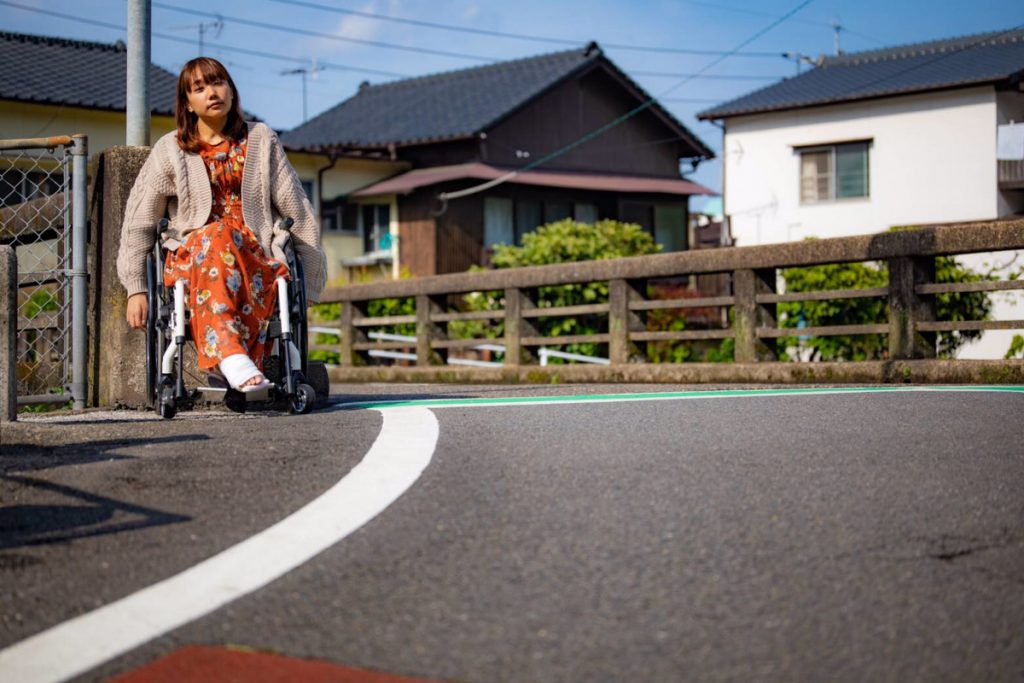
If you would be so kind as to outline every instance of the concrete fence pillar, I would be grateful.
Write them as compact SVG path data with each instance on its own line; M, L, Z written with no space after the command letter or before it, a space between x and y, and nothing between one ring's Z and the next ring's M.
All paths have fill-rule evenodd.
M642 332L646 330L645 313L630 311L629 305L632 301L645 299L646 290L646 280L631 280L615 279L609 281L609 351L610 359L613 364L627 364L635 352L638 357L645 359L645 353L638 344L630 340L630 332Z
M432 344L433 340L444 340L448 338L444 328L431 320L432 313L442 313L444 297L433 297L426 295L417 295L415 299L416 313L416 365L421 367L431 365L436 357L440 356L440 362L444 363L447 357L447 349L432 350Z
M889 338L889 359L900 360L931 358L936 357L936 334L917 331L916 323L934 321L936 317L934 296L922 296L917 293L916 286L935 282L935 257L898 257L888 260L890 297Z
M775 305L764 305L757 302L757 295L775 293L776 286L774 269L761 269L757 270L741 269L733 272L733 285L735 300L735 361L742 363L748 363L775 359L774 341L768 342L761 339L757 333L758 328L775 327Z
M506 348L504 366L515 366L532 362L535 358L531 348L522 346L521 341L522 337L539 336L535 327L528 318L523 317L524 310L536 308L536 304L524 290L515 287L505 288L504 294L505 302L505 336L504 341Z
M0 246L0 422L17 420L17 380L16 367L17 345L17 312L18 274L16 254L12 246Z
M146 405L145 332L129 328L126 321L127 294L117 275L116 262L121 236L121 228L128 197L136 178L150 151L148 147L128 147L120 146L105 150L99 160L98 174L101 184L96 235L97 286L95 318L98 322L95 350L97 361L94 365L98 405L140 407Z

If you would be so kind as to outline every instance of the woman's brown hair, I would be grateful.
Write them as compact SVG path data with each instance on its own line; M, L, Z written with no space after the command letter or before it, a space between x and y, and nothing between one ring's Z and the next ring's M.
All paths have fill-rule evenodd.
M229 85L232 95L232 101L223 132L224 136L236 141L244 138L247 133L247 127L242 114L238 90L226 68L218 60L207 57L199 57L189 61L183 67L178 78L176 109L177 138L180 148L186 151L195 153L199 151L201 141L197 132L198 115L188 110L188 95L191 91L193 81L200 77L206 84L223 81Z

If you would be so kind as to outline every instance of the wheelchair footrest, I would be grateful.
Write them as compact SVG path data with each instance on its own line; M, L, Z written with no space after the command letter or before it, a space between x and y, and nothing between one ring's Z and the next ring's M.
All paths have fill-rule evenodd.
M268 386L261 389L247 392L240 392L226 388L211 386L202 386L195 388L204 400L212 402L226 400L229 391L236 393L241 395L247 403L256 402L266 402L272 399L272 393L275 389L275 384L272 383Z

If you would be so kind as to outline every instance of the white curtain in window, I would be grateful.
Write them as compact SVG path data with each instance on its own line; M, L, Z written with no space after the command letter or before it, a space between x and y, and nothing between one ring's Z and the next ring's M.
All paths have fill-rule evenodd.
M499 244L513 245L515 240L513 218L513 207L512 200L503 198L493 198L487 197L484 203L484 246L489 247Z

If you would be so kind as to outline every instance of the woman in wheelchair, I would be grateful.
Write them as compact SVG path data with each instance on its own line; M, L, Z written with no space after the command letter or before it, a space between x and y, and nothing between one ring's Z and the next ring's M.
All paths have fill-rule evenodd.
M157 140L131 191L126 208L118 261L118 274L128 293L127 321L134 328L146 328L148 309L145 262L157 236L154 226L166 213L170 219L163 243L168 252L163 268L163 284L171 290L179 280L184 282L200 369L224 378L232 388L245 392L267 387L263 369L268 324L278 294L275 282L280 275L290 276L281 247L290 234L283 217L291 217L291 242L303 265L307 300L317 301L326 277L318 222L298 178L274 132L263 124L244 122L237 89L222 63L202 56L185 64L178 79L176 111L177 129Z

